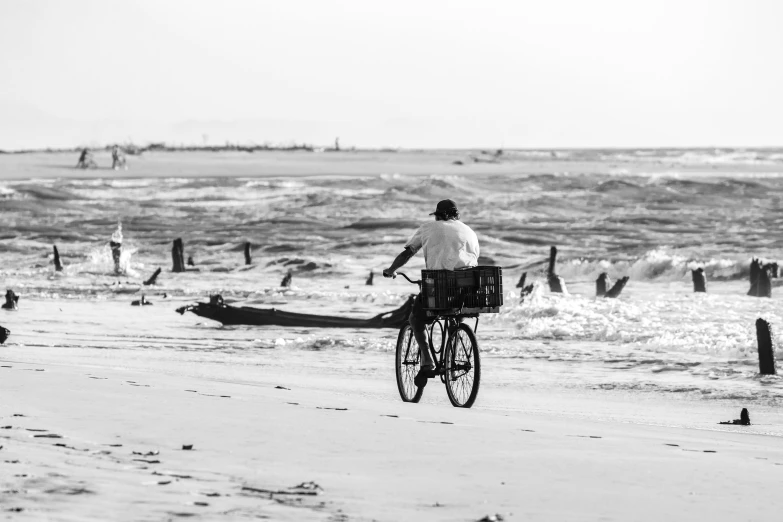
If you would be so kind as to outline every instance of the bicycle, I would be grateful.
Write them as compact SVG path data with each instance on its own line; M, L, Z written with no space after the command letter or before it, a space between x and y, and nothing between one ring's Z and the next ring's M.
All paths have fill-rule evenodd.
M426 331L429 350L436 365L435 373L445 385L450 402L455 407L470 408L476 400L480 384L481 370L479 351L474 329L462 322L462 318L476 318L475 329L477 330L479 314L461 314L459 310L436 311L435 319ZM410 326L407 322L400 329L397 340L395 366L398 390L403 401L417 403L422 398L424 387L416 386L414 379L421 368L421 353ZM413 281L404 273L396 272L409 282L418 285L421 291L421 281ZM434 342L436 325L439 329L440 339L438 350Z

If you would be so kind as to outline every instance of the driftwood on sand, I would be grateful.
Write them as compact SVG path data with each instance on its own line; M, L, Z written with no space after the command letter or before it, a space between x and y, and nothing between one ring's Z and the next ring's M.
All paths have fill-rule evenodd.
M11 310L17 310L18 306L19 296L15 294L14 290L8 289L5 295L5 302L2 306L2 309Z
M742 425L746 426L751 425L749 414L748 410L746 408L742 408L741 412L740 419L735 419L732 421L727 421L719 422L719 424Z
M63 270L63 266L62 266L58 250L56 245L53 245L54 262L55 270L59 272Z
M200 316L215 320L227 325L243 324L248 325L271 325L293 327L323 327L346 328L398 328L407 321L411 311L413 300L412 295L399 309L379 314L369 319L365 319L298 313L274 309L263 309L243 306L237 307L225 304L221 296L211 296L209 303L199 303L179 308L176 312L183 314L188 311Z
M706 293L706 277L704 271L702 267L692 270L692 276L693 286L694 292L701 293Z
M143 282L143 285L147 286L156 284L156 280L159 275L161 272L161 268L157 268L150 278L146 281Z
M772 342L772 334L770 325L766 320L759 318L756 322L756 326L759 361L759 372L763 375L772 375L776 374L774 350Z
M153 303L147 300L144 294L142 294L140 300L136 300L132 301L131 305L134 306L143 306L152 305Z

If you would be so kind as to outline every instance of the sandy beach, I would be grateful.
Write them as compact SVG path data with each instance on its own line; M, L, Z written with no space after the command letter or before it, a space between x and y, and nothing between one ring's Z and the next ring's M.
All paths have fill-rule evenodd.
M559 393L510 394L488 382L482 393L481 407L463 411L448 406L442 386L429 385L424 404L403 404L397 399L390 357L380 356L344 361L348 369L360 363L367 371L352 372L351 379L341 379L312 359L278 358L246 383L198 376L175 365L144 370L116 370L111 360L74 363L61 356L57 363L28 362L21 349L3 350L0 386L2 397L3 516L10 520L174 520L188 516L204 520L477 520L498 514L505 520L777 520L776 486L783 470L783 451L779 437L763 435L765 422L780 424L780 413L763 408L753 412L758 426L717 426L713 421L731 413L716 407L670 401Z

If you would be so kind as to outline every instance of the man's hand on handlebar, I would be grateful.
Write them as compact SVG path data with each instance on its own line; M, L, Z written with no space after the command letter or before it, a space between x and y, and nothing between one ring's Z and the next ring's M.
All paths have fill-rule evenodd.
M387 278L392 278L396 277L395 271L389 268L383 270L383 276Z

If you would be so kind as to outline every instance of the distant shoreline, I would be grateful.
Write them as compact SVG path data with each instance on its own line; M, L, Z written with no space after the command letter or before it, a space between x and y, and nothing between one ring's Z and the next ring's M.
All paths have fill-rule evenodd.
M491 147L437 148L369 147L365 148L353 147L339 148L320 146L309 144L271 145L267 144L253 145L228 144L222 145L177 145L155 142L142 146L131 144L118 144L126 155L139 155L145 152L269 152L324 152L385 153L408 152L406 153L472 152L493 153L497 151L530 153L535 152L596 152L605 151L609 152L640 151L658 152L667 151L721 152L744 151L783 152L783 146L755 146L751 147L735 146L663 147L536 147L525 148L521 147L496 149ZM80 153L85 148L92 151L111 151L113 144L88 147L83 146L55 148L51 147L6 150L0 148L0 154Z

